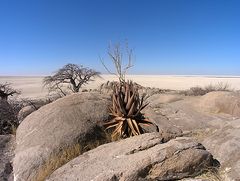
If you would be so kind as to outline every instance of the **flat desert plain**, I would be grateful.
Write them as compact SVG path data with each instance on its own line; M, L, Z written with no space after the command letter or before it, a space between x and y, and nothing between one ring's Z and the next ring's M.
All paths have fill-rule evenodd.
M165 89L178 90L185 90L190 88L194 86L201 86L203 87L210 84L226 83L229 84L230 88L236 90L240 90L240 76L187 76L183 75L179 76L175 75L127 75L126 79L132 80L143 86L150 87ZM44 76L0 76L0 83L4 83L6 82L11 83L14 88L21 90L21 97L40 98L45 96L48 92L46 88L44 88L42 83ZM117 79L115 75L102 75L101 78L97 78L92 82L82 87L89 89L95 89L103 83L107 81L112 81Z

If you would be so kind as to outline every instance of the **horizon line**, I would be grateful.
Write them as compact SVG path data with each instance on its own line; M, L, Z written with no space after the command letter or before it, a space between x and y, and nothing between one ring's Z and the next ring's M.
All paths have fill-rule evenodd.
M223 74L127 74L126 77L129 76L168 76L185 77L206 77L223 78L240 78L240 75ZM49 76L49 74L47 75L0 75L0 77L42 77ZM101 74L99 75L108 76L114 76L118 77L114 74Z

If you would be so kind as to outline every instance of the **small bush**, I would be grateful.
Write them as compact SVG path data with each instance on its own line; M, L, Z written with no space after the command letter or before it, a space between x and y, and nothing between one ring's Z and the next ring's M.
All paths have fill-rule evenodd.
M207 93L205 89L197 86L195 87L190 88L189 94L195 96L203 95Z
M19 122L17 116L19 111L20 111L23 106L22 102L14 101L8 100L10 101L0 100L0 135L9 134L14 134L16 131L17 126L18 128Z
M220 82L215 85L213 85L211 84L205 87L205 90L209 92L216 91L232 91L232 89L231 89L229 84L227 83Z
M200 86L193 87L188 90L182 92L184 95L189 96L201 96L206 94L210 92L217 91L232 91L232 89L231 89L229 84L228 83L218 82L220 83L213 85L214 84L210 84L204 87L198 87Z

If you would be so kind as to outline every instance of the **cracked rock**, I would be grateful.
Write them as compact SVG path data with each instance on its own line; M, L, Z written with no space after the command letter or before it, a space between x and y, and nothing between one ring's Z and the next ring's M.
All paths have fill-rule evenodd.
M48 179L48 181L65 181L69 180L74 181L78 180L85 181L93 180L92 181L120 180L124 181L151 180L168 180L181 179L187 177L195 176L199 174L204 170L213 165L213 159L211 154L200 144L187 137L178 137L163 144L163 135L158 133L148 133L142 135L129 138L120 141L102 145L97 148L87 152L69 162L55 171Z

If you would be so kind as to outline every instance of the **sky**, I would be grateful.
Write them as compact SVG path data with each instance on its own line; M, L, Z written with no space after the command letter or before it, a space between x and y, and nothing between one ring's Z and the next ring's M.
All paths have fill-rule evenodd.
M240 75L240 0L235 0L0 0L0 75L49 75L67 63L79 64L106 73L98 57L102 57L106 65L112 68L107 52L109 43L115 44L120 42L123 46L127 42L134 52L134 66L129 73L134 74L202 75Z

